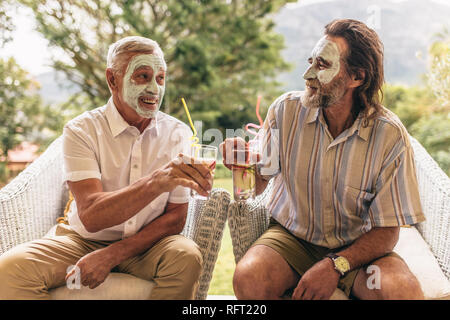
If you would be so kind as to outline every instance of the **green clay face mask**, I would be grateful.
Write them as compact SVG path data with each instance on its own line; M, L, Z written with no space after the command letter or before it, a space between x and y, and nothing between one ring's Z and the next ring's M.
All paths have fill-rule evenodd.
M132 57L129 63L123 80L123 95L125 102L139 114L142 118L154 118L156 115L161 105L165 89L165 84L160 85L156 80L160 70L166 70L166 65L163 59L159 56L155 54L143 54ZM154 71L151 79L143 84L137 84L132 78L133 72L142 67L149 67Z
M311 55L312 62L310 67L306 71L302 77L306 80L312 80L317 79L322 85L330 83L339 72L340 68L340 55L338 47L336 43L332 41L326 39L325 35L324 37L319 40L312 52ZM327 67L322 69L320 68L318 59L325 61L330 65Z

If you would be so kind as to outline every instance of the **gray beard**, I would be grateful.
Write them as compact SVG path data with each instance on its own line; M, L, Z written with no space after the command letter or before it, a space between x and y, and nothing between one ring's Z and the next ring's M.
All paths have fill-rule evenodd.
M314 95L307 91L305 91L301 98L302 105L309 108L327 108L332 105L338 102L345 95L347 91L346 84L344 77L340 77L330 83L329 87L320 86Z

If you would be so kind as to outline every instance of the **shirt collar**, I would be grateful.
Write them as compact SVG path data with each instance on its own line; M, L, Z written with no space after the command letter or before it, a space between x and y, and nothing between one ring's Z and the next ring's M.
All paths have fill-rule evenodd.
M114 138L120 134L127 129L133 127L129 125L118 111L113 101L112 96L108 101L106 108L105 114L110 127L111 132ZM149 130L156 136L160 135L159 134L159 130L158 119L161 116L159 110L154 118L150 123L144 130L142 134Z
M151 122L149 125L145 130L152 130L152 134L153 134L156 136L160 135L159 134L159 120L161 116L161 111L158 111L154 119L153 118Z
M308 108L309 110L306 121L306 123L311 123L316 121L319 115L320 108Z
M364 141L368 141L368 140L371 130L370 126L365 127L363 126L362 125L364 121L365 120L361 117L360 119L358 116L358 125L356 131L357 129L358 136L362 138Z
M369 137L371 130L371 126L373 125L373 121L370 121L368 126L363 126L364 119L362 114L360 113L355 121L350 128L346 137L352 136L357 131L358 136L362 138L363 140L367 141ZM322 108L310 108L307 116L306 123L312 123L318 120L324 125L326 125L325 121L322 114L323 110ZM371 108L368 113L368 116L374 112L373 108Z
M363 126L363 123L367 121L364 119L370 116L375 112L375 108L370 108L364 118L361 113L360 113L357 118L358 119L354 122L358 121L357 128L359 137L361 137L364 141L368 141L370 135L372 131L372 128L374 124L374 120L372 118L367 124L367 126Z

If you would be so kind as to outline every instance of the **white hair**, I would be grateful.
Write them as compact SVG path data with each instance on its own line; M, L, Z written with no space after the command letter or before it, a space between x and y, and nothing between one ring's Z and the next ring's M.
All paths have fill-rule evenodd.
M111 68L115 72L119 72L119 73L123 71L124 64L129 62L120 58L121 54L134 52L135 53L146 53L150 52L155 53L161 57L164 63L164 68L167 69L167 67L164 59L164 55L161 49L156 41L144 37L138 36L129 36L124 38L123 38L112 44L109 48L107 58L107 68Z

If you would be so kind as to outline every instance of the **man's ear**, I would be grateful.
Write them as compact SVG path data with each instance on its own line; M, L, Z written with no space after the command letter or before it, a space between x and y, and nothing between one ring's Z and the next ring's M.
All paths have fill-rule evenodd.
M352 82L350 86L350 87L355 88L361 86L364 82L366 73L365 72L363 69L358 69L351 77Z
M118 84L117 83L117 79L114 74L113 70L111 68L107 68L106 71L106 76L107 82L111 90L116 89Z

